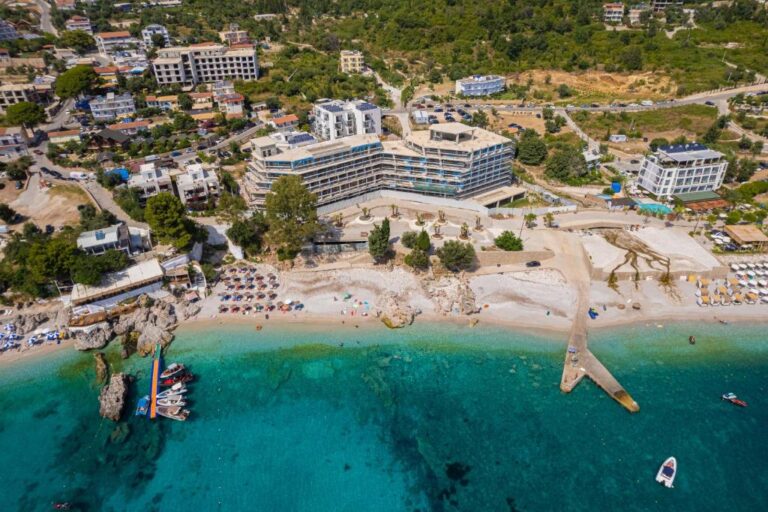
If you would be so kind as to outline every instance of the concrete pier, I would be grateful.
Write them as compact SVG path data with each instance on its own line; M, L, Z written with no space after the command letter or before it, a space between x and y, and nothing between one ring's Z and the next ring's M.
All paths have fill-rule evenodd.
M639 411L639 406L599 360L588 349L587 321L589 308L588 301L583 299L589 294L579 293L581 298L569 337L569 345L566 354L560 388L564 392L571 392L586 375L601 388L629 411L634 413Z

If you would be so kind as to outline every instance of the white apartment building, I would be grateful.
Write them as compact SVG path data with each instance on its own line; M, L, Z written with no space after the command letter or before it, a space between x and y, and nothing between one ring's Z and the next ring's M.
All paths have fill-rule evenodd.
M238 48L228 48L220 44L206 43L185 47L173 47L159 50L157 58L152 62L156 79L159 85L165 85L177 83L185 85L193 85L231 79L254 80L258 78L258 62L256 50L252 47Z
M261 208L273 182L281 176L298 175L311 192L317 194L319 206L382 189L406 191L428 195L461 199L510 184L512 176L510 166L514 153L514 141L491 132L459 123L445 123L431 126L429 130L414 131L402 141L382 142L374 135L354 135L338 140L321 142L283 150L263 138L251 142L254 147L245 182L245 188L254 207Z
M188 166L185 173L177 178L176 183L179 197L184 205L204 203L211 198L218 197L220 193L220 186L219 181L215 173L206 169L201 164L194 164Z
M99 96L90 100L89 103L92 115L96 121L104 121L129 116L136 113L136 109L133 97L129 92L122 95L117 95L111 92L103 96Z
M503 91L505 87L505 78L497 75L473 75L473 76L457 80L455 84L455 92L457 95L470 96L488 96Z
M83 16L75 15L68 19L65 23L65 27L67 31L72 31L79 30L87 33L92 35L93 33L92 26L89 18Z
M28 154L27 143L21 128L17 127L9 127L7 128L0 128L0 156L11 157L17 157Z
M623 20L624 12L624 3L607 3L603 5L603 22L611 24L621 24Z
M167 47L171 45L171 39L168 30L164 26L157 24L149 24L141 32L142 40L146 49L148 49L154 46L153 39L154 36L158 35L162 36L164 42L164 46Z
M19 36L14 26L9 22L5 20L0 19L0 41L13 40L19 38Z
M108 57L116 51L121 50L134 49L139 47L139 41L135 38L127 31L118 31L116 32L105 32L99 33L94 36L97 46L99 54L105 57Z
M253 157L264 158L292 149L309 145L317 144L318 140L312 135L308 133L299 131L294 131L290 132L274 132L266 136L255 138L250 141Z
M172 180L166 168L157 168L154 163L148 163L140 166L139 174L130 176L128 183L128 187L138 189L140 198L145 200L162 192L166 192L173 193Z
M380 108L367 102L358 100L354 101L322 100L313 106L313 132L320 138L326 140L333 140L354 135L381 135L381 112Z
M660 198L670 198L675 195L684 193L716 190L722 186L728 163L723 154L708 148L701 144L694 143L682 145L660 146L654 154L644 157L639 174L638 185Z
M341 50L340 55L340 69L342 73L362 73L365 68L364 58L362 52L355 50Z

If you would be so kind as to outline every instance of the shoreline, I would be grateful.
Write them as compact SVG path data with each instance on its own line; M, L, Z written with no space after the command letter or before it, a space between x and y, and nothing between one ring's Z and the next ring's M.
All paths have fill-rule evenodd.
M352 320L348 316L341 319L330 318L324 315L305 313L299 316L272 315L268 321L263 317L236 315L226 316L222 315L208 318L194 317L179 324L174 333L182 332L188 334L200 330L212 330L223 326L254 327L260 325L267 331L271 325L275 328L292 327L310 328L315 325L324 330L332 326L345 330L353 331L357 329L369 330L380 329L387 332L400 330L407 331L411 326L395 329L387 328L377 317L358 317ZM454 326L475 329L491 328L512 330L517 334L530 334L535 337L549 340L555 344L566 344L569 328L521 322L517 320L504 320L491 316L484 318L480 314L462 317L444 316L434 313L427 313L418 315L412 325L449 323ZM636 327L665 328L669 325L696 324L707 326L720 324L720 319L714 317L726 315L710 315L692 320L674 312L669 314L655 315L646 314L641 318L631 318L598 320L590 324L589 330L598 332L607 330ZM63 340L61 344L46 344L30 349L0 355L0 368L20 362L33 362L38 358L44 358L68 349L74 350L72 340ZM765 323L753 314L738 314L736 310L731 309L726 320L729 325L749 324L754 325ZM480 320L474 325L469 325L472 320ZM81 351L87 353L94 351Z

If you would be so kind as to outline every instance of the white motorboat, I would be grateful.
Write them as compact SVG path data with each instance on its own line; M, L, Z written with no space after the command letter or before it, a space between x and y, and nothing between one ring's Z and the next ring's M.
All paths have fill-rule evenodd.
M669 457L661 466L656 476L656 481L663 484L666 488L672 488L676 474L677 470L677 462L675 457Z
M185 365L178 363L171 363L160 375L160 379L167 379L175 376L179 374L185 370Z
M174 406L183 407L187 405L187 403L182 395L173 395L164 398L160 398L156 401L158 406L174 407Z
M157 406L157 414L161 415L161 416L179 421L184 421L189 417L190 411L179 406L173 406L169 407L163 406Z
M157 398L165 398L174 395L181 395L187 392L186 386L182 383L177 383L169 388L157 394Z

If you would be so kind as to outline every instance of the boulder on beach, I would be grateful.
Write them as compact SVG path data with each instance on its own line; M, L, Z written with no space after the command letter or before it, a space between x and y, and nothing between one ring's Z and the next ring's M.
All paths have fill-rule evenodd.
M415 318L421 311L409 305L407 300L391 292L388 292L382 296L378 302L383 306L376 312L377 317L389 328L401 328L412 324Z
M112 337L113 333L108 324L104 323L105 324L92 326L87 330L79 331L74 334L75 339L74 344L75 349L82 351L85 351L104 348Z
M129 375L122 373L118 373L111 376L109 384L102 388L99 397L99 401L100 405L99 412L102 417L115 421L119 421L123 411L128 393Z

